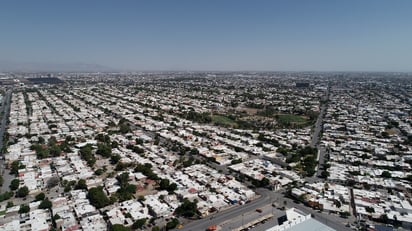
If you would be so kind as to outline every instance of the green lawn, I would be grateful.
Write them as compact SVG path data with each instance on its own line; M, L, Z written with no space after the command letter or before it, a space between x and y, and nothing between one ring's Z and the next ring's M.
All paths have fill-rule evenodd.
M223 126L237 127L237 123L233 120L225 116L221 115L212 115L211 118L212 118L212 122L218 125Z

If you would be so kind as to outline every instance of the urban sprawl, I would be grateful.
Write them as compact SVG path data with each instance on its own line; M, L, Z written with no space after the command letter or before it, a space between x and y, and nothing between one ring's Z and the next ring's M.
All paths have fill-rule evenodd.
M410 230L412 226L411 184L412 180L412 75L405 73L233 72L144 72L136 73L0 73L0 142L1 152L0 173L0 230L175 230L307 230Z

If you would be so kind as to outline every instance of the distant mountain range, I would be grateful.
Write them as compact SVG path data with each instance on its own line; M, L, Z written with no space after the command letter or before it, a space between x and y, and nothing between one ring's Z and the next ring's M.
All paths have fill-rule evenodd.
M17 62L0 60L0 72L106 72L117 71L114 69L106 66L94 64L78 63L68 63L64 64L39 62Z

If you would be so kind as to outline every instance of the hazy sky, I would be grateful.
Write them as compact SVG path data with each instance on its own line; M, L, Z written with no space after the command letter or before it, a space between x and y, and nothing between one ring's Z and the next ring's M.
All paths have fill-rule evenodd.
M302 70L377 71L412 71L412 0L326 0L322 1L310 0L257 1L225 0L189 0L139 1L135 0L107 1L100 0L36 1L0 1L0 60L19 62L70 63L82 63L99 64L119 69L130 70L283 70L298 71Z

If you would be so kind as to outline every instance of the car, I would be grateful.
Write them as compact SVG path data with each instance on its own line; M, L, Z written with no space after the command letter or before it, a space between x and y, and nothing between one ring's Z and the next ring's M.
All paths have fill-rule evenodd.
M261 213L262 213L262 209L258 208L257 207L256 212Z

